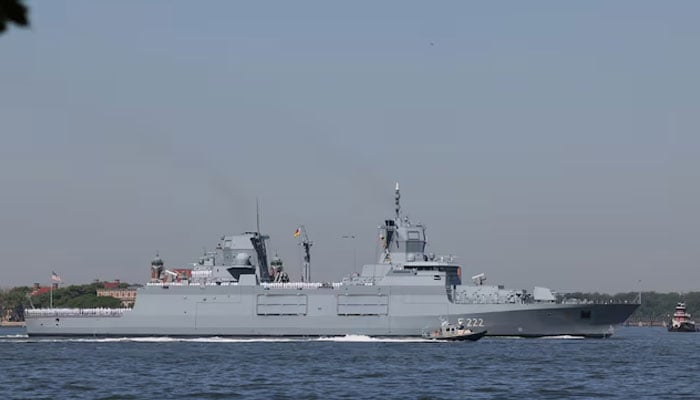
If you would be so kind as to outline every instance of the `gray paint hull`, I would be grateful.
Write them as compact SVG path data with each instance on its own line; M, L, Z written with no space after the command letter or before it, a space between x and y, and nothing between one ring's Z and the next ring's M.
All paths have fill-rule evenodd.
M519 304L455 304L448 300L443 287L401 286L358 286L306 289L271 289L260 286L220 286L146 287L139 291L134 309L116 317L85 317L68 313L42 316L27 316L26 321L27 333L31 336L302 336L329 336L353 334L375 336L420 336L424 331L439 328L441 317L454 321L463 317L474 330L487 329L489 335L504 336L534 336L571 335L591 337L605 337L611 334L612 326L624 322L636 308L638 304L565 304L543 303Z

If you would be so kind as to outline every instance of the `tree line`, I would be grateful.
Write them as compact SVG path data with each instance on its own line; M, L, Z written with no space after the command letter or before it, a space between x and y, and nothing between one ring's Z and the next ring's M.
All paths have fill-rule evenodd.
M104 282L95 282L88 284L67 286L54 289L53 293L49 292L34 296L29 295L35 288L24 286L0 291L0 317L6 321L24 321L24 310L28 308L49 308L51 304L51 297L53 297L53 307L60 308L121 308L121 301L117 298L105 296L97 296L97 290L104 288ZM125 283L120 283L119 288L125 288L129 285Z

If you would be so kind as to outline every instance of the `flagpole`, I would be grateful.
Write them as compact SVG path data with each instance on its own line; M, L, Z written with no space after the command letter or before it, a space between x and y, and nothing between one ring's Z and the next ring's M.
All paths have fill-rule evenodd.
M56 271L52 271L50 283L50 308L53 308L53 291L54 283L58 289L58 283L62 281L61 280L59 276L54 272Z

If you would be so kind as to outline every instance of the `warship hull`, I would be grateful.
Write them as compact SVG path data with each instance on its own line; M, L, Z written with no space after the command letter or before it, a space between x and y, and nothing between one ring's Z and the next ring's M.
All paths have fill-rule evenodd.
M457 304L449 301L443 287L426 288L422 286L326 288L304 289L272 289L261 286L161 287L144 287L138 294L135 309L117 313L105 313L97 316L75 310L43 310L39 313L30 313L26 319L27 334L31 336L188 336L196 337L213 336L326 336L349 335L388 336L421 336L422 332L440 326L441 319L453 320L464 319L471 329L488 330L488 336L510 336L533 337L565 335L602 338L612 335L614 325L623 323L636 308L638 304L568 304L546 303L516 304Z

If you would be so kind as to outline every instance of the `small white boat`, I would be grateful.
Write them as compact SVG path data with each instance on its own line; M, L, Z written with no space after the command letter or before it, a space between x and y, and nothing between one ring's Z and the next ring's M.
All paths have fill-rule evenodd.
M473 331L465 326L464 321L460 319L457 324L451 324L447 321L443 320L439 329L428 331L424 331L422 336L428 339L452 341L477 341L486 335L487 331L485 330L477 332Z

